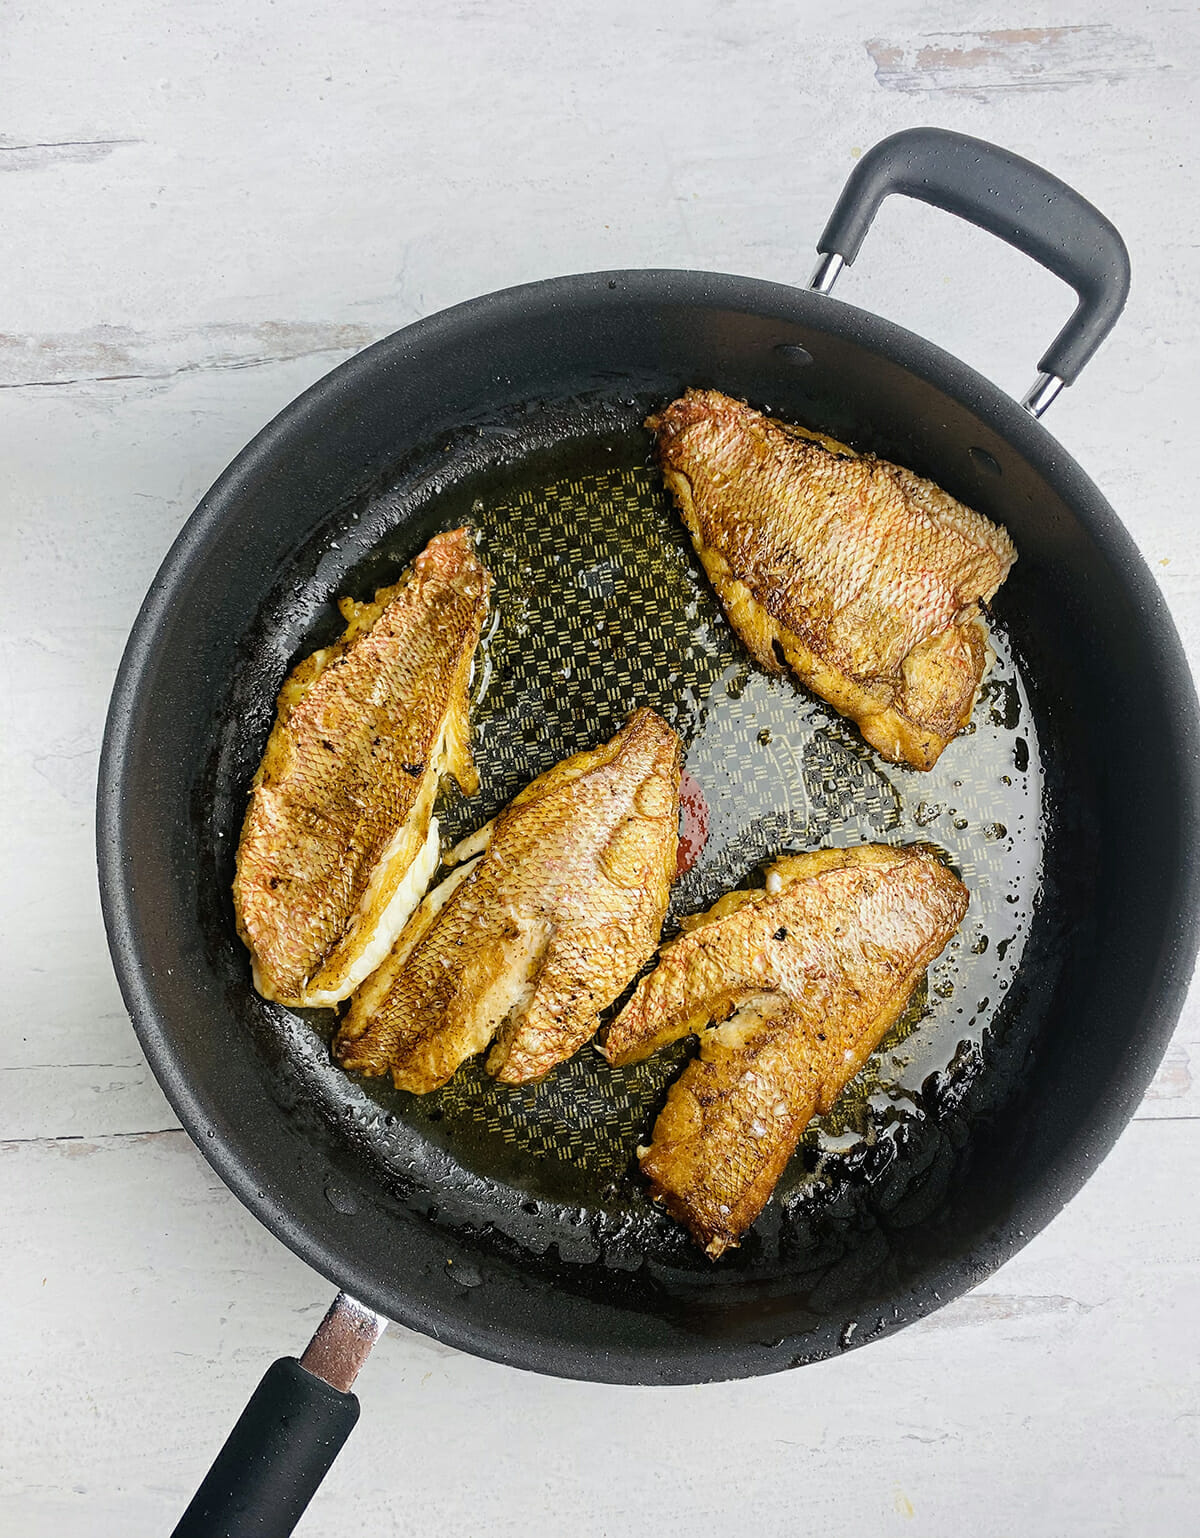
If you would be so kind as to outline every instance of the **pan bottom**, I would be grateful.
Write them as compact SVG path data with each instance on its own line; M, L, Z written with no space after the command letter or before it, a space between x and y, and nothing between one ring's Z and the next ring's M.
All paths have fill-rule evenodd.
M760 884L762 863L782 852L869 841L934 845L971 891L969 916L888 1037L829 1114L813 1122L761 1220L722 1267L789 1261L809 1248L815 1223L864 1189L895 1207L919 1189L926 1208L949 1177L943 1122L988 1069L991 1049L1008 1028L1010 989L1037 909L1046 831L1041 745L1016 649L1000 617L992 626L996 658L968 728L927 774L882 763L851 726L792 681L760 671L731 632L649 458L649 435L637 427L581 419L550 443L511 440L487 462L451 451L440 463L434 496L397 483L338 516L335 532L300 551L254 644L247 684L232 702L209 784L214 882L208 928L237 1001L284 1102L366 1162L399 1202L450 1228L485 1230L503 1247L631 1271L649 1260L672 1268L709 1267L675 1224L647 1200L633 1157L692 1047L686 1042L628 1069L612 1070L588 1047L537 1086L502 1087L470 1063L440 1092L419 1098L337 1070L329 1059L332 1011L292 1012L254 996L227 897L245 787L261 752L283 668L338 630L334 596L365 597L398 574L434 532L469 521L495 582L493 615L476 675L475 753L483 788L475 798L449 793L440 810L445 848L487 820L538 772L611 735L635 706L652 705L681 732L691 784L691 830L704 844L674 889L667 931L732 888Z

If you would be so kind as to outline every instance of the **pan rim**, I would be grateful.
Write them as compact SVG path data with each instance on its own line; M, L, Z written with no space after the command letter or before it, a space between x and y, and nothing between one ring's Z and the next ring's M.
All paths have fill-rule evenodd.
M1166 602L1128 531L1074 459L1013 398L949 353L889 321L835 299L765 280L671 268L599 272L540 280L466 301L394 332L324 375L266 425L218 477L173 541L141 605L118 669L105 728L97 791L97 856L102 910L117 979L142 1050L181 1124L219 1177L265 1226L318 1272L406 1326L497 1362L563 1376L611 1382L688 1383L754 1375L794 1365L800 1337L783 1344L787 1349L714 1353L710 1342L684 1339L669 1358L636 1345L598 1357L574 1343L548 1339L535 1328L502 1335L484 1321L449 1316L415 1298L384 1293L325 1237L292 1218L285 1194L271 1191L272 1171L256 1164L246 1134L194 1089L154 995L152 970L138 953L137 904L124 876L135 831L125 813L123 786L135 702L152 681L155 637L176 592L190 580L248 477L325 409L331 394L382 366L443 345L448 336L530 306L650 301L729 308L805 323L873 349L984 417L1065 497L1123 579L1179 701L1173 732L1177 763L1197 759L1200 733L1194 684ZM1184 796L1180 811L1186 865L1175 910L1176 926L1152 1004L1156 1027L1131 1042L1126 1072L1106 1102L1095 1106L1085 1131L1044 1177L1055 1188L1049 1202L1032 1191L988 1256L988 1271L1014 1254L1074 1195L1120 1134L1151 1076L1182 1005L1200 928L1200 815ZM939 1288L944 1302L981 1280L960 1258L946 1264ZM875 1339L932 1310L914 1292L911 1307L870 1337Z

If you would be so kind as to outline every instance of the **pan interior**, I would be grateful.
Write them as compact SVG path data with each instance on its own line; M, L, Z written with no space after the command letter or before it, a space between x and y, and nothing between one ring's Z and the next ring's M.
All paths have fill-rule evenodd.
M909 1176L927 1178L940 1122L986 1074L991 1054L1008 1029L1010 990L1037 906L1045 833L1041 747L1017 649L1003 622L1003 590L992 630L996 658L968 728L928 774L888 765L866 747L855 729L788 677L769 676L752 663L724 618L650 458L650 434L638 425L644 402L619 417L581 410L545 430L440 445L437 455L339 511L318 537L297 552L247 644L197 806L204 849L202 904L209 943L281 1100L358 1160L396 1200L438 1225L484 1233L509 1252L633 1270L649 1259L674 1268L709 1268L675 1224L647 1200L633 1156L693 1046L685 1042L634 1067L613 1071L588 1047L537 1086L507 1088L470 1063L440 1092L419 1098L337 1070L329 1060L332 1011L288 1011L253 994L228 895L246 788L263 748L283 670L341 629L333 600L344 593L362 599L397 576L435 531L470 523L494 580L494 605L476 675L473 732L482 790L470 799L451 789L441 802L444 849L488 819L539 772L612 734L635 706L652 705L681 733L689 782L685 840L703 846L675 887L666 932L731 888L760 884L762 863L780 853L868 840L934 845L971 890L969 916L891 1033L830 1114L813 1122L760 1222L722 1268L779 1263L805 1249L825 1213L863 1189L911 1196Z

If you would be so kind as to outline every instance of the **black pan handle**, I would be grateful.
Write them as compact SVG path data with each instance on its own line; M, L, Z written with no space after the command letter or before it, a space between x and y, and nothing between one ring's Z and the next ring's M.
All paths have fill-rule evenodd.
M1130 280L1129 254L1118 231L1104 215L1066 184L1037 165L990 143L937 128L914 128L887 137L862 156L850 176L816 247L823 257L811 286L827 293L842 264L852 264L883 198L898 192L943 209L997 235L1065 280L1078 294L1078 307L1038 363L1042 377L1024 402L1035 415L1039 388L1043 410L1062 385L1072 383L1116 322L1126 302Z
M387 1321L340 1293L300 1361L283 1357L269 1367L173 1533L173 1538L288 1538L359 1418L359 1401L348 1388Z
M267 1370L176 1528L172 1538L286 1538L292 1531L359 1418L359 1402L354 1394L341 1392L304 1369L295 1358L281 1358Z

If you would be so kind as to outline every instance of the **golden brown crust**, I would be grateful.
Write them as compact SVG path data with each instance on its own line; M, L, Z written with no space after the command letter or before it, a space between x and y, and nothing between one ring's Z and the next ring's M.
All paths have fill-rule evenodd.
M672 1088L641 1163L654 1191L714 1257L735 1243L760 1211L812 1114L827 1111L901 1013L916 982L962 921L969 898L955 875L921 849L869 845L782 858L768 870L768 890L730 894L661 950L657 969L642 981L610 1029L603 1050L614 1065L633 1062L688 1033L701 1033L702 1051ZM736 1010L741 1012L713 1031L704 1028Z
M639 710L610 742L559 763L523 790L496 819L486 850L438 912L430 913L443 889L429 895L385 965L355 999L335 1041L335 1054L344 1067L375 1074L390 1072L397 1086L418 1094L436 1089L498 1033L487 1068L505 1083L520 1083L541 1077L595 1034L599 1013L614 1000L653 952L666 911L677 855L681 747L676 733L653 711Z
M475 555L466 529L433 539L399 583L379 591L370 605L341 601L347 627L339 641L298 663L280 690L277 717L252 788L238 850L234 894L239 931L254 958L256 986L267 996L290 1004L329 1003L350 993L358 960L390 920L388 908L427 842L440 775L448 769L470 794L478 784L468 745L468 691L472 662L486 611L490 579Z
M820 1085L820 1060L808 1029L780 996L749 1003L722 1027L703 1032L700 1052L672 1087L653 1130L652 1144L641 1154L640 1165L653 1193L714 1259L736 1243L762 1211L816 1109Z
M807 686L856 723L872 746L890 760L928 769L968 718L988 654L979 612L1007 576L1016 554L1006 533L910 471L787 426L715 391L690 391L648 421L657 433L660 464L706 570L735 629L761 666L777 672L786 663Z

